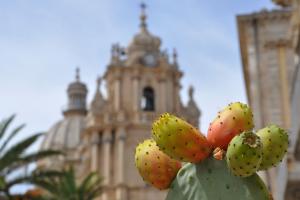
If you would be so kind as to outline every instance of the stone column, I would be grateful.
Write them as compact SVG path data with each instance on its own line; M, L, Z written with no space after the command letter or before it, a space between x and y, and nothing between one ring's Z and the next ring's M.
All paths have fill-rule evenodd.
M98 171L99 167L98 164L99 166L99 157L100 157L98 153L99 151L99 139L100 139L97 131L96 131L92 133L91 140L91 171L95 172Z
M140 90L139 85L140 80L139 73L138 71L134 71L133 74L132 80L133 88L132 86L133 92L133 98L132 96L133 100L133 109L135 112L139 111L140 105Z
M167 92L166 87L167 87L166 84L166 79L164 77L160 77L159 80L159 94L158 96L155 92L155 102L156 104L158 103L159 105L154 105L157 107L158 107L160 113L165 112L167 111L166 98L167 94L165 93ZM159 98L157 101L156 98Z
M282 43L284 44L278 44L278 51L279 69L279 73L281 85L281 94L282 110L283 116L282 114L283 121L285 128L290 128L290 102L289 93L288 78L287 74L286 57L286 44Z
M118 128L116 133L117 147L117 153L116 180L117 185L116 196L116 200L127 200L127 192L125 187L124 186L124 154L125 148L126 132L124 127L119 127L121 128Z
M179 93L180 91L180 87L181 87L178 79L176 79L174 85L174 109L177 114L179 114L181 110L180 99Z
M103 161L103 170L102 175L104 179L103 182L104 187L108 187L111 182L110 172L111 164L111 159L110 154L112 137L111 135L111 131L110 129L106 129L103 134L102 141L103 141L102 145ZM105 191L104 189L102 196L102 200L109 200L108 197L108 191Z
M134 72L133 70L132 85L132 99L133 99L132 103L132 107L134 115L133 117L135 122L138 123L139 123L139 119L140 103L141 96L140 95L140 80L139 71L135 70Z
M118 75L115 79L114 86L114 109L115 111L119 111L121 106L120 107L121 103L121 97L120 99L121 94L120 96L121 88L120 78Z

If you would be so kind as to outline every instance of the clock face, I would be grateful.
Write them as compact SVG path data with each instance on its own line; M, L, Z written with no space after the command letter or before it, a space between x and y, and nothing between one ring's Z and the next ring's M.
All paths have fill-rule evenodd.
M155 65L157 64L155 56L152 54L146 54L143 59L145 65L151 67L157 66Z

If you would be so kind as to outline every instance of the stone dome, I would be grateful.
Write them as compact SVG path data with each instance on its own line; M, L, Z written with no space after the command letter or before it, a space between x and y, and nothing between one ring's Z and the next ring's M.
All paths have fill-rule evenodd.
M81 132L85 129L86 125L86 101L87 89L85 84L80 81L79 73L79 69L76 69L76 80L68 85L67 93L68 95L68 103L67 108L63 111L64 117L63 119L54 124L46 134L42 143L41 148L42 150L51 149L60 150L68 152L73 149L77 148L80 142L80 138Z
M40 149L44 150L49 149L64 150L68 151L74 149L79 146L80 140L80 136L81 132L86 128L85 116L79 115L75 115L73 116L69 116L60 121L53 125L50 129L46 134L43 142Z
M142 30L141 32L135 35L133 39L128 48L128 49L129 54L131 51L139 50L154 51L158 51L161 44L161 42L160 38L153 35L147 30Z
M85 84L81 82L77 81L70 83L68 88L67 91L69 93L79 93L86 94L87 92L87 88Z
M141 22L140 27L140 32L134 36L133 40L132 40L127 49L127 53L130 54L134 53L132 52L143 51L159 51L159 50L161 43L161 39L158 37L153 35L148 31L146 21L146 16L145 11L143 6L142 13L140 17Z

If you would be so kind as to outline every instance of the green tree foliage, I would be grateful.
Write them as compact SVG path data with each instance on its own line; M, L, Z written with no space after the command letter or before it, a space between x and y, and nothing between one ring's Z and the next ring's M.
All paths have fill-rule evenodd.
M20 173L16 175L16 171L20 171L22 169L26 169L29 165L38 161L42 159L48 158L50 156L56 156L62 153L58 151L50 150L44 150L36 152L28 152L28 148L42 135L42 133L38 133L19 141L15 143L11 142L17 137L19 132L23 129L25 125L23 124L12 129L12 131L8 134L8 129L15 117L15 115L1 121L0 124L0 198L7 199L15 199L14 195L12 195L10 190L14 186L19 184L26 183L35 184L35 180L39 180L42 178L46 178L55 177L61 174L60 172L56 171L46 170L44 171L36 170L32 172Z
M77 181L74 170L71 166L70 168L63 170L62 176L56 177L41 178L40 180L35 183L48 192L44 197L45 200L92 200L99 196L102 191L102 183L101 185L102 180L96 172L93 172L88 175L81 181Z

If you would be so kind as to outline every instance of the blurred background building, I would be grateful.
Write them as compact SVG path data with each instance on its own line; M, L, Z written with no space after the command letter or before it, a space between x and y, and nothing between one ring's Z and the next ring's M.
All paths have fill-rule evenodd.
M68 154L65 158L46 160L38 164L42 167L60 168L70 164L75 165L79 178L92 171L96 171L104 177L104 192L100 200L161 200L165 198L166 192L159 191L145 184L139 176L134 164L134 156L136 144L151 136L151 125L154 119L164 112L173 113L183 117L195 126L199 126L200 111L193 98L193 86L189 90L189 99L187 105L182 105L180 94L180 80L183 74L179 68L176 49L170 57L167 52L160 49L162 39L150 33L147 26L145 5L141 5L142 11L140 17L140 29L126 48L116 44L112 45L110 62L107 67L105 74L97 79L97 85L94 97L89 106L86 105L87 87L80 79L79 69L77 69L75 81L69 84L67 91L68 99L68 107L63 111L64 118L55 124L48 132L42 144L42 149L58 149L63 150ZM102 94L100 88L102 81L106 81L107 98Z
M299 139L300 129L299 123L300 115L300 76L299 67L300 45L299 41L300 21L300 0L275 0L273 2L283 7L281 9L268 11L264 10L255 13L237 16L241 56L247 93L248 100L254 111L256 129L259 129L271 123L275 123L288 129L290 133L290 145L288 155L279 166L261 174L274 196L275 200L296 200L300 199L300 143Z

